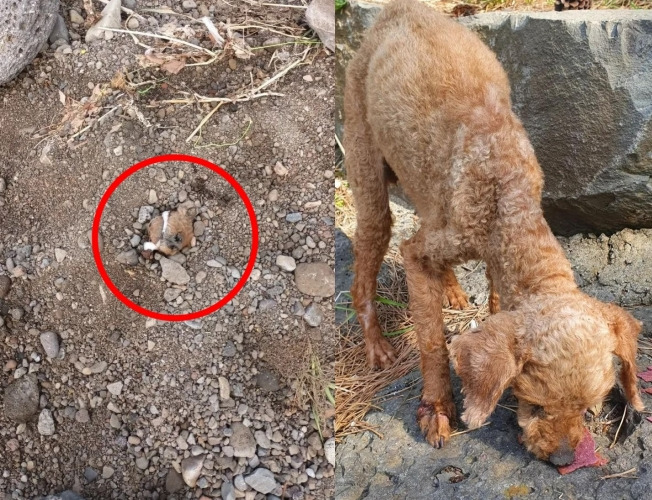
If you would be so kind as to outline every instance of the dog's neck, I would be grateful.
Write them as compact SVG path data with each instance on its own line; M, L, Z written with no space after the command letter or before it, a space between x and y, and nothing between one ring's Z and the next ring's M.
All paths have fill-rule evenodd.
M527 178L520 181L515 178L514 183L522 184L515 189L509 189L508 185L500 198L494 230L490 236L489 257L490 266L499 274L494 279L503 307L509 309L537 295L566 293L577 289L570 263L566 257L561 246L553 234L543 215L539 200L531 196L527 189L523 189L523 183L528 183Z

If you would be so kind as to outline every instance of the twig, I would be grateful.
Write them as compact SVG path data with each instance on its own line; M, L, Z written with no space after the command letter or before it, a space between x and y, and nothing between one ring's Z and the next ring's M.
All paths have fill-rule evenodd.
M131 34L132 35L138 35L155 38L162 39L192 47L199 50L204 51L212 57L217 58L218 54L204 47L199 46L186 41L164 35L156 34L152 33L129 30L122 29L108 28L103 27L99 29L108 31Z
M250 119L245 130L239 138L233 142L229 143L219 144L215 144L213 143L204 145L194 146L199 149L201 148L214 147L219 148L233 146L238 144L246 135L249 131L252 123Z
M618 478L622 477L630 479L636 479L639 477L635 476L627 476L632 473L636 472L636 467L635 467L626 471L618 473L602 476L600 479L604 480L614 478Z
M211 118L213 114L215 114L224 103L225 102L219 102L201 121L199 124L193 131L186 140L186 142L189 142L201 129L206 122Z
M613 441L609 447L609 449L611 449L615 446L617 439L627 411L627 406L625 406L623 414L621 420L614 437Z
M219 33L216 27L212 21L207 17L202 17L201 20L204 24L212 36L214 40L216 45L218 45L221 49L224 45L225 41L223 37Z
M517 413L517 411L513 408L501 404L497 404L497 406L501 407L512 412Z
M346 156L344 147L343 146L337 134L335 134L335 138L336 142L342 153L342 155Z
M71 141L88 130L93 126L98 123L101 123L102 120L118 108L120 106L115 106L112 108L106 113L97 119L95 120L86 127L76 133L69 138L68 141Z
M452 437L472 432L481 428L487 426L491 424L491 422L486 422L478 427L471 429L467 429L463 431L458 431L451 434L450 437Z

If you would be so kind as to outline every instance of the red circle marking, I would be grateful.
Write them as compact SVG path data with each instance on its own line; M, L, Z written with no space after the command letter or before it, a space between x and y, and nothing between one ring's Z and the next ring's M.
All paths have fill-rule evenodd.
M242 187L230 174L220 167L202 158L183 154L167 154L146 159L134 165L122 173L108 188L102 197L97 208L93 222L91 243L93 256L99 272L103 280L111 292L124 304L133 310L145 316L164 321L186 321L200 318L215 312L236 296L244 286L253 270L258 250L258 227L253 206L248 196ZM133 302L120 291L111 280L102 262L99 247L99 233L101 218L106 204L119 185L136 172L144 168L158 163L171 161L180 161L198 164L211 170L226 180L233 188L242 200L246 208L251 226L251 248L249 258L244 273L229 293L213 305L201 310L185 314L167 314L151 311Z

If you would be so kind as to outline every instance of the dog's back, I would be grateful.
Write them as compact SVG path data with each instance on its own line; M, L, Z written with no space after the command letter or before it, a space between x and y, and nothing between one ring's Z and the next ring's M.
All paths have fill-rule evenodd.
M449 194L441 190L459 173L450 171L453 166L451 160L462 155L471 160L473 155L492 154L487 151L459 151L455 149L473 147L461 134L465 125L475 134L489 134L508 123L522 132L525 143L528 138L511 110L509 82L505 73L495 56L478 37L459 24L415 0L396 0L384 8L347 70L347 92L349 105L354 99L363 100L364 114L372 130L375 143L398 178L407 195L419 211L432 211L438 204L443 211ZM412 185L410 179L419 178L418 184Z

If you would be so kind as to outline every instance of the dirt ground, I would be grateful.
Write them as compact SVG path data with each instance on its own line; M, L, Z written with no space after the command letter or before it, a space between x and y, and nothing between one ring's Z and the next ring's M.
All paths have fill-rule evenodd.
M137 9L156 8L142 14L138 31L157 31L168 23L196 30L173 33L202 46L211 46L195 18L208 14L215 22L249 27L236 30L251 48L272 44L242 60L231 49L219 60L171 74L158 68L144 68L141 59L146 50L125 33L87 45L83 39L87 27L70 22L70 9L86 17L81 0L62 0L61 12L71 36L70 43L48 48L17 79L0 89L0 277L11 277L9 294L0 293L0 390L5 394L14 380L34 374L38 383L38 408L25 424L9 419L6 399L0 407L0 490L9 498L36 498L71 488L86 498L264 498L268 486L271 498L330 498L333 492L332 415L324 387L332 376L334 358L333 308L329 298L299 292L293 271L278 267L277 256L291 256L297 264L321 262L334 269L333 148L334 57L320 44L307 41L302 9L215 0L199 2L137 0ZM88 236L98 201L113 179L131 165L150 156L173 152L200 156L223 167L245 188L255 208L260 231L260 246L254 272L242 292L217 313L189 323L162 323L145 318L122 305L102 282L92 258ZM145 170L112 199L103 219L103 256L112 277L124 293L152 309L169 312L199 309L223 294L242 271L249 249L250 232L243 207L224 184L197 168L166 165L164 182ZM184 196L196 203L204 230L182 264L193 279L174 300L166 300L157 269L148 269L143 261L129 267L116 261L119 254L132 246L131 238L144 230L134 226L140 206L148 205L150 190L156 190L158 210L173 208ZM259 85L298 60L297 64L264 90L273 94L222 106L200 129L198 143L186 140L216 104L197 102L198 97L232 97ZM200 471L195 487L185 486L178 472L198 466ZM139 36L139 41L177 54L166 42ZM54 332L58 345L55 357L47 357L48 332ZM208 274L199 286L196 277L201 270ZM206 265L216 259L221 266Z

